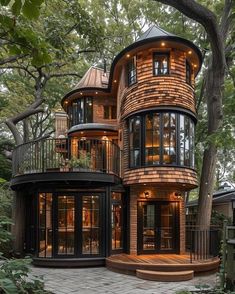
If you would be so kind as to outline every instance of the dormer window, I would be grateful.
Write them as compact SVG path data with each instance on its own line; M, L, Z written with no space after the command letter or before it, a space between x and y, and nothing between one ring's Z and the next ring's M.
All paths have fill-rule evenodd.
M128 62L127 67L127 72L128 86L130 86L137 82L137 78L136 61L136 56L135 56Z
M170 54L166 53L157 52L153 54L153 75L156 76L161 75L165 75L169 74L169 55Z
M192 72L191 67L188 61L186 59L186 82L191 85L192 83L192 78L191 80Z

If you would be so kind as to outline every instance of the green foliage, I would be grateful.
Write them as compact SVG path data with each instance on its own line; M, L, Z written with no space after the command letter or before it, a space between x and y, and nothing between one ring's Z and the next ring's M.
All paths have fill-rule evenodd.
M47 293L52 293L44 290L44 283L42 279L38 277L30 275L30 270L29 266L32 260L28 259L12 259L10 260L5 260L0 267L0 293L13 294L20 293L18 294L23 294L29 293L27 294L36 293L40 294Z
M90 168L91 166L91 157L90 153L88 153L84 154L84 153L80 151L79 153L79 157L72 157L68 164L73 168Z
M232 219L228 217L223 214L216 211L217 210L212 210L211 220L211 224L214 225L219 226L221 229L223 226L224 220L227 220L228 222L228 224L232 224Z

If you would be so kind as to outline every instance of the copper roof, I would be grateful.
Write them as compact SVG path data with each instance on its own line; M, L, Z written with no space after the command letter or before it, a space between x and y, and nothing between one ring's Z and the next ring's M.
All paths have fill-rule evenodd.
M108 84L109 74L108 72L104 73L104 70L100 68L93 66L91 66L87 71L85 74L74 88L73 90L77 89L90 88L104 88L102 89L108 88Z

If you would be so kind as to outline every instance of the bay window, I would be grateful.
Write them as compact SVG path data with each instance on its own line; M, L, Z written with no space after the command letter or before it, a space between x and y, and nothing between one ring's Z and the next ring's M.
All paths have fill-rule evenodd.
M130 167L131 167L162 165L187 166L194 168L194 122L189 115L168 111L170 112L151 112L147 114L144 114L133 117L129 120L129 147Z

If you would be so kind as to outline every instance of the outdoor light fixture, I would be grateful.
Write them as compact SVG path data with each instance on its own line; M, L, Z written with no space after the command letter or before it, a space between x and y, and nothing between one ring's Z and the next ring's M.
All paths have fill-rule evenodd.
M129 58L130 56L130 54L127 54L126 57Z
M192 53L191 49L189 52L188 50L188 54L192 54Z
M147 190L145 193L144 191L145 198L149 198L149 192Z
M175 197L178 199L183 199L182 194L178 192L175 192Z

